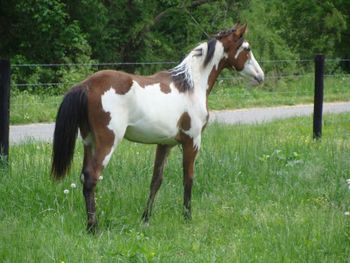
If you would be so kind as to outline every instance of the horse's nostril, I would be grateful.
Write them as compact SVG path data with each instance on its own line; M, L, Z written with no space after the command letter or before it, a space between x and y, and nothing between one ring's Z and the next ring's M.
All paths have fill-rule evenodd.
M255 76L254 78L260 85L264 80L265 79L261 76Z

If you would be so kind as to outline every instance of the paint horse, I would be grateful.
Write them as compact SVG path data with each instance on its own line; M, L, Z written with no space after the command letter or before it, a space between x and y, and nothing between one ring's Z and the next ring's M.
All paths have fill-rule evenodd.
M65 96L58 111L54 133L52 174L55 179L63 178L69 169L73 156L78 129L82 137L84 146L84 157L81 178L86 205L87 215L87 229L92 230L97 226L95 203L95 188L103 170L107 165L119 142L124 138L130 141L148 144L157 144L154 167L149 196L142 218L147 223L150 217L155 196L162 183L164 166L168 155L172 147L181 144L183 152L184 215L186 219L191 219L191 192L194 174L194 162L201 145L201 134L208 122L208 97L219 74L225 68L234 69L257 84L264 81L264 73L255 59L248 43L244 38L247 25L237 25L233 28L220 33L206 42L199 45L191 51L181 63L169 71L162 71L150 76L144 76L134 75L118 71L108 70L99 71L71 89Z

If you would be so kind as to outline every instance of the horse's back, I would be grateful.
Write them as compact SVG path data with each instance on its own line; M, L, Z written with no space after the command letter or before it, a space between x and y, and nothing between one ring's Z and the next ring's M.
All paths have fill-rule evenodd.
M99 94L103 94L107 89L114 88L115 92L122 95L128 92L132 84L133 78L132 80L132 75L121 71L109 70L103 70L95 73L85 80L84 79L83 84L88 88L89 92L93 92Z

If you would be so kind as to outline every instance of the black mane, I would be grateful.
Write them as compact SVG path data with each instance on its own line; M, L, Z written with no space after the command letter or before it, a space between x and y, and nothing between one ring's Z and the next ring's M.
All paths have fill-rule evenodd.
M214 38L210 39L207 43L207 51L203 65L205 68L207 65L212 59L215 52L215 48L217 40Z
M184 91L190 90L193 89L193 83L191 80L185 64L182 63L180 64L169 71L171 75L172 80L179 90ZM207 41L207 51L204 58L203 67L206 67L213 58L215 51L217 40L235 31L235 29L231 29L229 30L220 32L212 38ZM192 56L203 56L203 48L199 48L194 51L198 52Z
M184 64L181 64L170 70L171 77L176 87L182 92L183 92L194 89L193 88L193 83L189 78L187 70Z

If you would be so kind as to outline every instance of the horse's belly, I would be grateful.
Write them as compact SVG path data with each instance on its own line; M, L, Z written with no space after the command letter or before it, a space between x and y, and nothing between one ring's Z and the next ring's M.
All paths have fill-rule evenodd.
M176 125L171 125L166 123L158 122L154 122L145 120L141 120L136 123L129 125L126 130L124 137L129 140L137 142L153 144L168 144L173 145L177 144L176 137L178 130Z

